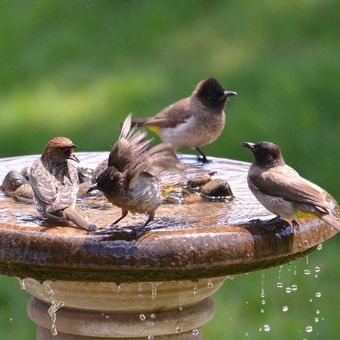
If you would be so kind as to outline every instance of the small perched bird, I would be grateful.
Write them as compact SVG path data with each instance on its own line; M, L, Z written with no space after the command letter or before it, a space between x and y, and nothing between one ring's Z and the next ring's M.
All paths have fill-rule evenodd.
M34 195L34 201L38 211L44 216L53 219L65 221L71 221L79 227L89 231L95 230L97 228L75 210L76 197L79 186L78 172L72 161L79 162L73 151L77 146L69 139L65 137L55 137L48 142L41 157L35 161L32 165L29 176L29 181L32 187Z
M157 175L164 169L170 169L181 171L182 167L171 146L166 144L160 144L151 148L152 139L145 139L147 132L131 129L131 113L124 121L119 139L113 146L108 159L107 167L99 173L96 179L96 184L88 190L91 191L97 189L103 192L108 201L122 209L122 215L112 225L116 224L126 216L129 211L133 213L143 213L148 215L148 218L144 225L145 226L154 219L155 211L161 203L161 186Z
M331 209L334 203L327 197L328 195L323 189L303 178L292 168L286 164L281 154L280 148L275 144L268 142L262 142L256 143L244 142L243 145L251 150L255 157L255 161L250 167L248 174L248 187L261 204L268 210L280 217L288 219L292 219L293 225L298 226L296 218L319 218L340 232L340 220L336 217L332 215Z
M225 91L215 78L210 77L199 82L191 96L180 100L162 110L155 117L135 119L132 123L134 125L147 127L152 131L159 135L162 141L169 144L175 149L183 147L189 147L196 148L200 155L199 159L203 162L208 162L206 156L200 148L215 141L223 131L225 123L225 115L224 108L228 98L237 94L235 91Z

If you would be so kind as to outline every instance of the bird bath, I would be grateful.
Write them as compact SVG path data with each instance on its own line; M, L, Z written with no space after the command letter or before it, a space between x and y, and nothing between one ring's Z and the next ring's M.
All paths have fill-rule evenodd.
M190 204L164 204L157 210L156 217L143 233L137 232L145 221L145 216L129 214L120 224L121 228L109 234L91 234L64 224L55 224L40 218L33 205L18 202L0 193L0 273L21 278L26 290L33 296L28 305L28 314L38 327L37 339L93 339L145 338L154 339L200 339L199 328L214 317L214 306L210 296L220 288L226 276L253 271L289 262L315 249L318 245L336 234L335 230L320 220L300 220L300 227L293 229L285 220L265 227L252 219L273 217L256 200L248 189L246 179L249 163L211 157L214 162L204 165L206 169L217 171L215 177L227 179L236 198L230 202L209 202L201 200ZM120 209L109 207L102 200L78 200L82 213L101 227L105 227L120 216ZM31 163L37 156L0 159L0 181L10 169L19 170ZM107 157L107 153L78 153L82 166L94 167L102 160ZM183 156L183 162L195 163L195 157Z

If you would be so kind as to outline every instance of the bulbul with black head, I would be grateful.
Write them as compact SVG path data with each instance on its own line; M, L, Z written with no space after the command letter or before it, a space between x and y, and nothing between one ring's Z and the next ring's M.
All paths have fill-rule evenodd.
M316 185L303 178L291 167L286 164L282 156L279 146L269 142L262 142L256 143L244 142L243 145L252 151L255 157L255 161L250 167L248 174L248 184L249 188L256 198L266 209L280 217L287 219L291 219L294 225L298 225L296 219L301 218L319 218L340 232L340 220L331 213L334 205L327 192Z
M226 91L215 78L210 77L199 82L191 96L180 100L162 110L153 117L136 119L132 121L133 125L148 127L152 131L159 135L162 141L169 144L175 149L183 147L189 147L196 148L200 155L199 159L203 162L208 162L207 158L200 148L215 141L223 131L225 124L225 113L224 111L226 103L229 97L237 95L235 91Z
M88 190L91 191L97 189L103 192L108 201L121 208L122 214L112 225L116 224L126 216L129 212L149 215L144 225L145 226L154 219L155 212L161 203L161 186L158 175L162 170L167 170L182 171L183 167L177 158L171 146L167 144L160 144L151 148L152 139L146 139L146 131L137 131L135 127L131 129L131 113L123 123L120 136L117 142L113 146L109 156L106 169L102 170L95 180L96 184Z
M80 215L75 208L76 197L79 187L78 173L74 163L79 161L72 150L77 147L69 138L63 137L55 137L48 142L41 157L34 162L31 168L29 176L29 181L32 187L34 195L34 201L38 212L44 216L54 220L70 221L79 227L88 231L96 230L96 226Z

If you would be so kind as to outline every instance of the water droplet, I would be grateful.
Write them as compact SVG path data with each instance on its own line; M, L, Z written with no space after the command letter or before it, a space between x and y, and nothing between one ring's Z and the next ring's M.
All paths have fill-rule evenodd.
M146 318L145 314L141 314L140 313L139 318L141 321L145 321L146 319Z
M306 256L306 263L308 266L309 262L309 258L310 257Z
M306 328L306 331L307 333L311 333L313 331L313 327L310 325L309 324Z
M314 274L316 275L313 277L318 278L318 274Z
M156 314L153 313L150 315L151 319L156 319Z
M322 250L323 245L321 244L317 246L317 250L319 251Z
M262 287L261 294L261 298L264 298L265 296L264 290Z
M154 336L152 335L150 335L146 338L149 340L154 340Z
M285 291L286 291L287 294L290 294L292 292L292 288L290 287L286 287Z
M259 327L259 331L262 332L262 327Z
M307 269L304 270L304 275L308 276L309 275L311 274L311 271Z
M320 314L320 310L316 310L316 313L317 315Z
M20 288L21 290L25 290L26 289L25 284L25 279L23 279L19 281L20 283Z
M313 301L312 297L311 299L310 297L309 302L312 303Z
M178 308L180 312L183 311L183 306L179 306L179 308Z
M315 272L318 273L321 271L321 268L318 266L315 267Z
M210 279L207 284L208 285L208 289L209 287L210 289L214 287L214 285L212 281Z
M248 332L245 332L245 336L248 336L249 335Z
M176 325L176 330L175 330L177 334L181 333L183 328L179 325L177 327Z
M314 322L317 323L319 322L319 318L317 317L315 317Z
M247 302L246 300L245 304L249 304L248 300Z
M283 312L287 312L288 310L288 306L283 306L282 309Z
M197 293L197 284L199 283L195 282L193 288L193 295L196 295Z
M262 314L264 313L264 309L262 307L260 310L261 315Z
M297 284L293 284L291 288L292 288L292 292L296 292L298 288L298 285Z
M264 305L266 304L266 300L262 299L264 300L261 300L261 304Z
M265 332L269 332L270 330L270 326L267 324L266 323L263 327L263 329Z
M319 298L321 297L321 292L316 292L315 295L318 299Z
M10 322L14 321L13 320L13 318L10 318Z
M283 283L281 282L277 282L277 288L283 288Z
M105 315L105 318L108 319L111 317L109 315Z
M200 334L199 329L195 328L197 329L193 329L192 331L192 335L194 336L198 336Z

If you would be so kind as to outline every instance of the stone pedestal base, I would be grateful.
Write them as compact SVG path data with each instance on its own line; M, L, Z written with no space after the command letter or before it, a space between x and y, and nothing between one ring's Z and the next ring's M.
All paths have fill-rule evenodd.
M211 279L202 279L197 282L185 281L177 281L146 283L128 283L118 286L112 283L65 282L58 281L41 284L31 279L25 279L26 290L33 295L28 304L28 313L30 317L38 326L37 340L72 340L79 339L84 340L135 339L150 339L198 340L202 339L199 328L213 318L215 312L213 303L209 296L219 289L225 278L213 278Z

